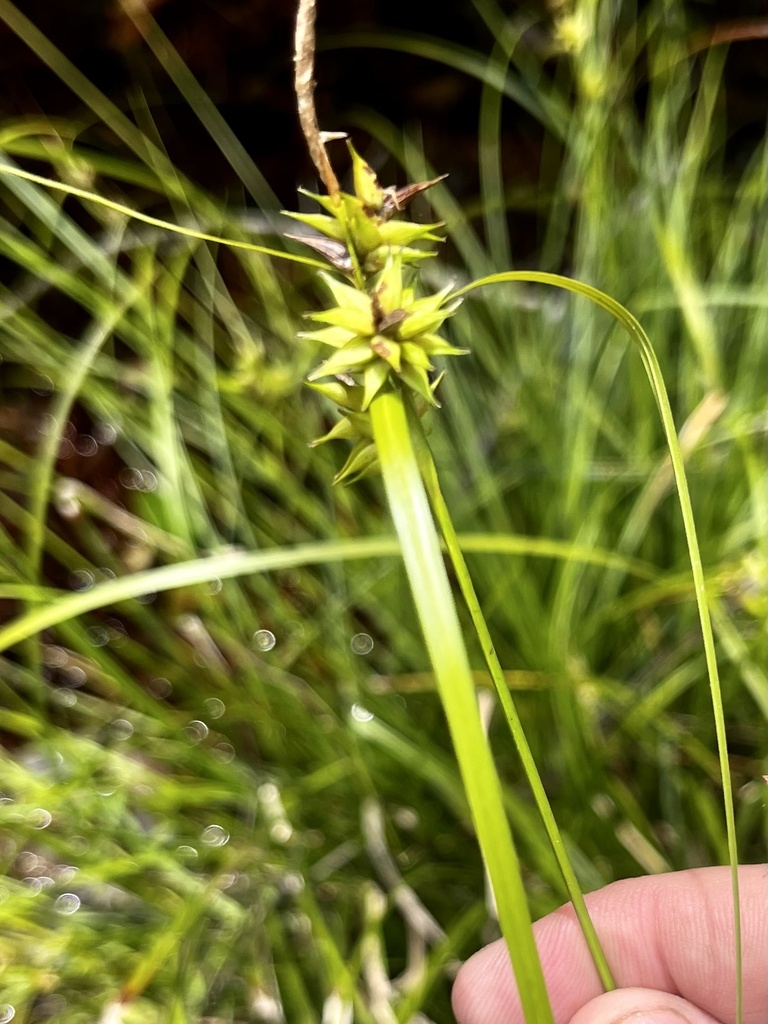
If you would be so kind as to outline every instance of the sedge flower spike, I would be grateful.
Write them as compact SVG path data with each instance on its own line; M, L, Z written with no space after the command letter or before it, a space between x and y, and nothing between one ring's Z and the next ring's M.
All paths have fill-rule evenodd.
M437 407L433 357L463 354L466 350L455 348L437 333L445 320L455 312L461 301L452 299L450 286L432 295L417 297L413 284L413 264L435 253L418 247L413 243L442 241L434 232L441 224L425 225L394 219L413 198L441 179L417 183L398 189L382 189L374 171L349 144L355 194L339 193L333 198L309 194L327 211L323 214L288 214L321 234L297 237L326 257L333 270L347 278L344 282L329 272L320 275L336 305L308 316L321 327L300 336L328 346L335 351L309 374L308 384L335 401L344 418L313 445L344 438L358 442L334 482L352 482L375 468L376 458L367 411L379 391L401 385L416 394L416 407L422 416L428 407ZM335 378L332 382L317 384L321 378Z

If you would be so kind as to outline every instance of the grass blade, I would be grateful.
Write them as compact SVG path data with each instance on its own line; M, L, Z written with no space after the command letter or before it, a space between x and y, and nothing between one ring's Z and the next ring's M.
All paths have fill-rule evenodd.
M540 283L564 289L587 298L609 312L623 327L637 346L659 411L675 479L687 544L704 647L714 718L723 795L729 861L731 869L737 987L736 1000L736 1021L742 1021L742 945L739 895L737 838L723 702L705 579L684 463L668 395L659 363L648 336L637 319L617 301L592 286L559 275L542 272L524 272L508 271L482 278L458 290L457 296L463 296L484 285L518 282Z
M390 508L400 543L412 594L433 667L480 844L496 898L501 929L506 940L526 1020L546 1024L553 1019L533 933L520 866L505 813L501 788L481 723L471 671L436 532L411 441L403 397L397 393L386 393L376 398L370 407L372 426Z
M443 536L453 568L480 642L480 646L527 778L569 896L600 979L606 991L616 988L610 968L589 915L574 871L571 865L546 792L490 634L439 484L436 468L420 423L412 416L411 421L421 470L433 510Z

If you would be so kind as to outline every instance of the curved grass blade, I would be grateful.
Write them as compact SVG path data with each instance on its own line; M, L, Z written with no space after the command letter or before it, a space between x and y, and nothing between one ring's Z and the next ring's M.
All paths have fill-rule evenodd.
M0 629L0 652L40 631L109 605L153 593L256 573L322 563L396 556L401 551L397 539L390 537L374 537L278 548L274 550L253 552L239 550L146 570L106 581L86 591L67 593L14 582L0 584L0 598L45 602L45 607L35 608ZM581 561L623 569L645 579L653 579L655 574L651 566L604 551L588 550L555 540L485 534L459 535L459 542L465 551L488 554L510 554Z
M153 569L109 580L89 590L70 593L42 607L37 607L0 629L0 652L38 632L99 608L154 592L158 592L256 573L339 560L358 559L397 554L398 548L393 538L364 538L366 539L300 545L267 551L250 552L237 550Z
M460 297L486 285L518 282L539 283L564 289L587 298L610 313L621 325L638 348L659 411L675 479L685 532L702 635L712 702L723 796L729 862L731 870L737 987L736 1000L736 1022L742 1021L742 944L739 894L737 837L722 695L712 625L707 600L706 585L683 458L675 427L673 414L660 366L650 340L638 320L617 301L592 286L559 275L544 272L508 271L487 276L457 290L455 296Z

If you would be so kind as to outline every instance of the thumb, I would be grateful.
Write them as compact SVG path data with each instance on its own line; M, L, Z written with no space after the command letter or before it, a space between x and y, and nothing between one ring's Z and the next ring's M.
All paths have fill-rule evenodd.
M569 1024L721 1024L715 1018L698 1007L676 995L652 989L638 988L624 988L599 995L581 1007L571 1019Z

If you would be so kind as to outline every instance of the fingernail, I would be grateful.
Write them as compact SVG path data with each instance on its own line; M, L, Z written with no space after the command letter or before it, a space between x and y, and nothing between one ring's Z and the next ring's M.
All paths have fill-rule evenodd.
M614 1024L690 1024L690 1017L670 1007L660 1007L656 1009L636 1010L616 1020Z

